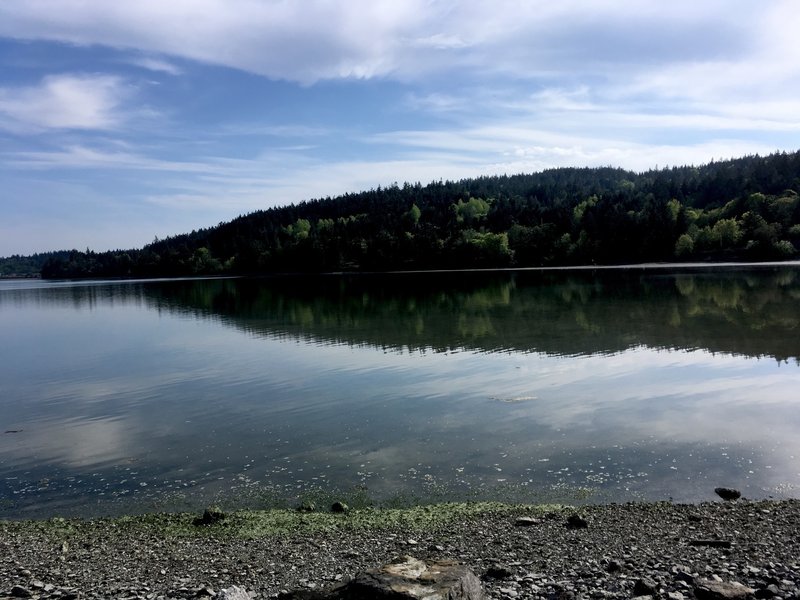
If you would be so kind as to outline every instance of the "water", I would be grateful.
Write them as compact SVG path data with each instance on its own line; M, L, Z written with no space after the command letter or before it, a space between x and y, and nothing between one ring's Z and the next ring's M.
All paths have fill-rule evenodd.
M307 497L389 504L443 500L497 499L515 501L603 502L646 499L709 500L718 485L737 487L750 498L797 497L800 483L800 266L751 268L566 271L70 283L26 281L0 281L0 516L10 518L67 515L90 516L161 510L196 510L213 501L226 507L292 505Z

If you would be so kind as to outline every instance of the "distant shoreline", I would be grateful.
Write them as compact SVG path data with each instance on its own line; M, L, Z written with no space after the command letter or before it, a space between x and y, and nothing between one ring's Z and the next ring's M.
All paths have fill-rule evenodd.
M546 272L618 271L679 270L683 269L692 270L792 267L800 267L800 259L786 261L758 261L754 262L740 261L710 262L663 262L631 263L607 265L595 265L591 264L563 266L487 268L447 269L398 270L378 271L278 272L243 274L150 277L117 277L53 279L43 278L39 275L19 276L0 276L0 280L38 280L44 282L100 282L139 281L177 281L188 280L260 278L264 279L286 277L331 277L354 276L413 275L438 274L483 273Z

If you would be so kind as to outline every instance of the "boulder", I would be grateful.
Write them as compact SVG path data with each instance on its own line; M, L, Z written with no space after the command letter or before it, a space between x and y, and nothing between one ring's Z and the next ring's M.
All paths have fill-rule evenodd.
M699 579L696 583L694 590L695 597L699 600L745 600L748 595L754 594L755 590L736 582L720 582L708 579Z
M193 521L195 526L204 526L213 525L222 521L226 518L225 514L219 507L213 506L204 510L202 517L197 518Z
M570 529L579 529L588 528L588 522L579 515L574 513L567 518L566 527Z
M729 501L738 500L741 496L741 492L735 489L722 487L718 487L713 491L720 497L724 500Z
M299 590L278 596L280 600L461 600L484 600L485 596L480 581L470 569L453 561L443 561L425 562L406 555L398 561L359 574L347 583L328 591Z
M244 588L235 585L228 588L225 588L219 591L214 598L214 600L252 600Z
M351 600L364 600L376 598L403 600L417 599L434 600L483 600L484 594L480 581L468 568L453 561L437 561L427 563L407 555L400 561L357 575L342 591L342 597Z
M633 592L635 596L653 596L657 593L658 586L657 582L650 578L646 577L636 580Z

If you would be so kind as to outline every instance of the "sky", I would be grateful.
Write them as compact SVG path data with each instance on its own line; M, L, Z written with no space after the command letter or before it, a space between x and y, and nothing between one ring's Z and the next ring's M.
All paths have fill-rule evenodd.
M617 166L638 171L800 148L800 4L795 0L492 0L136 0L1 0L0 17L0 256L70 248L101 250L140 247L154 240L211 226L260 209L390 185L538 171L563 166Z

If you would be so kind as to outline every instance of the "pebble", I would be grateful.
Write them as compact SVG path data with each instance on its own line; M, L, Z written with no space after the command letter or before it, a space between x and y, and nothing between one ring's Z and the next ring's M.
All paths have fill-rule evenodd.
M508 587L504 588L500 588L499 591L506 596L510 597L511 598L516 598L519 594L517 591L512 588L506 588Z
M515 521L515 525L523 527L527 527L540 524L542 522L541 519L536 518L527 516L523 516L516 519Z

